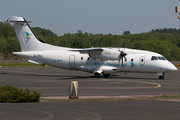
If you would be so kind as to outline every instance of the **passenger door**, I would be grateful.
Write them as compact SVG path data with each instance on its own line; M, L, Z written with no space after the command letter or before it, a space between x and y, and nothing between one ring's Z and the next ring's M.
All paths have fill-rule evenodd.
M70 55L69 62L70 67L73 68L75 67L75 55Z

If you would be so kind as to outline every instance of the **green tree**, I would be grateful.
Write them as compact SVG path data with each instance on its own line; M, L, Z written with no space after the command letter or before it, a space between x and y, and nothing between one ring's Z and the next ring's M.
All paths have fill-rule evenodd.
M14 29L10 24L5 22L6 23L0 22L0 37L5 37L6 38L14 36L15 38L15 33Z
M6 60L8 58L8 54L12 53L11 52L11 48L9 44L4 37L1 37L0 40L0 52L3 53L3 56Z
M125 31L124 30L123 35L130 35L131 34L130 31Z

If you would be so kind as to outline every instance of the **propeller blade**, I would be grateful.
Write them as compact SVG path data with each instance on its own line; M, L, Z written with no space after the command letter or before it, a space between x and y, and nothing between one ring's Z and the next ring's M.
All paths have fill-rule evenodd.
M119 63L120 62L121 56L121 52L118 48L119 54L120 52L118 59Z
M121 54L120 55L124 57L127 55L125 52L121 51Z
M120 51L119 57L118 61L119 59L119 63L122 58L122 64L121 65L123 69L123 57L126 58L125 56L127 55L125 52L121 51L118 49L119 53Z
M123 67L123 56L122 58L122 69Z

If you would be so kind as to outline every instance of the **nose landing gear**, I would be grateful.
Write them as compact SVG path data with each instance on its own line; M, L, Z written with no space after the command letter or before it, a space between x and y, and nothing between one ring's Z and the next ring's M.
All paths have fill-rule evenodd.
M164 78L165 73L157 73L157 76L159 76L159 79L164 79L165 77Z
M163 74L162 76L159 76L159 79L164 79L165 78Z

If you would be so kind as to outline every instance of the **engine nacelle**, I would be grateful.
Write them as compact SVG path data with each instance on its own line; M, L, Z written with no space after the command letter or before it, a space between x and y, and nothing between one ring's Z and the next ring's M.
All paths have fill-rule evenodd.
M90 51L89 53L90 57L95 58L107 60L119 60L120 52L118 50L112 49L103 48L103 51Z

